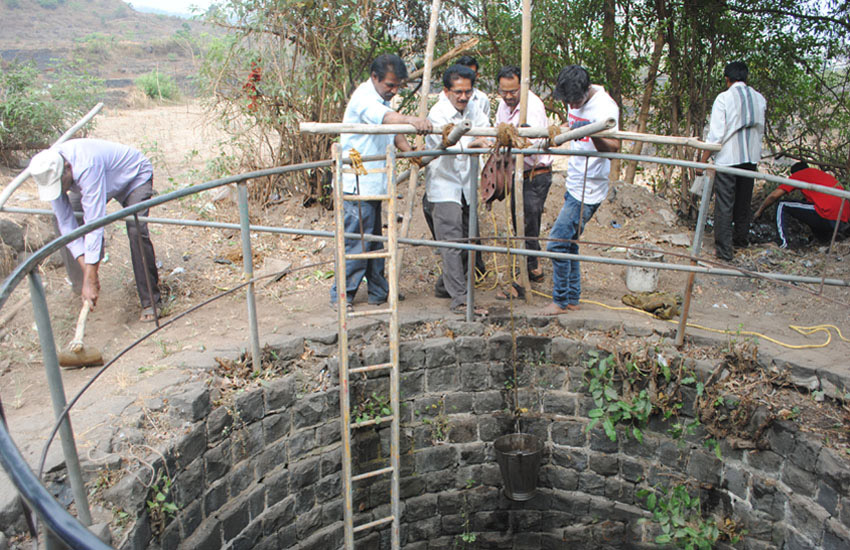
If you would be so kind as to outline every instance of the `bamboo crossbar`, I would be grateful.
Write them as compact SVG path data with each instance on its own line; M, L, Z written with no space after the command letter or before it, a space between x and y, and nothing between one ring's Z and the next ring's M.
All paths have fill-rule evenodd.
M299 126L300 132L310 134L334 134L345 133L368 134L414 134L418 131L410 124L372 124L301 122ZM704 142L695 138L676 136L666 136L633 132L615 131L606 131L595 134L600 137L604 137L659 144L682 145L705 150L720 151L720 144ZM549 132L548 127L526 127L517 129L520 136L528 138L549 138ZM496 128L483 128L479 127L470 129L467 135L478 137L496 137ZM435 125L430 133L441 134L443 127L439 125Z

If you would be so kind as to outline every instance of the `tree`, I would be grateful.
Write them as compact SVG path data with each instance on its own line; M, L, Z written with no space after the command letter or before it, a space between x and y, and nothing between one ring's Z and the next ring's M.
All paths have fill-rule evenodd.
M383 0L368 3L273 0L229 0L207 15L209 21L229 31L226 37L212 44L200 73L205 90L212 98L208 106L230 135L233 146L240 152L242 169L291 164L329 158L334 135L305 136L297 132L300 121L341 122L347 100L354 88L367 77L371 61L381 53L394 52L408 58L422 50L428 15L419 2ZM270 178L266 185L254 186L254 198L265 204L275 194L303 193L307 201L328 199L329 171L314 170L308 172Z

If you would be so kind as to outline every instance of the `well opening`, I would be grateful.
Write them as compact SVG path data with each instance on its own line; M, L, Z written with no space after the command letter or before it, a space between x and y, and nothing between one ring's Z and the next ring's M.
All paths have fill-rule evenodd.
M746 347L704 352L701 359L678 357L663 343L668 334L577 319L517 318L514 334L509 319L492 319L486 324L431 320L403 325L401 348L401 539L403 549L458 548L531 549L566 548L651 548L664 533L648 508L649 493L658 506L688 495L701 498L690 510L716 521L721 531L741 537L739 548L843 548L850 511L850 476L841 455L764 406L753 407L726 439L713 440L708 425L695 423L707 388L735 372L728 357L747 353ZM119 548L341 549L342 543L341 453L335 331L282 338L269 344L276 374L231 392L211 380L183 387L167 399L167 407L182 423L182 436L149 464L158 472L167 472L173 512L148 503L154 493L142 483L143 475L126 475L103 495L136 521L125 532ZM644 422L616 421L607 426L612 400L594 400L594 382L605 381L599 367L608 357L604 343L640 342L649 357L674 368L669 383L681 386L668 395L669 418L655 412ZM492 442L518 428L544 441L537 494L526 502L507 499ZM389 425L357 429L352 440L354 475L388 465ZM378 477L354 483L353 500L355 526L388 515L390 479ZM387 390L385 377L369 372L352 383L352 416L380 417ZM365 323L349 328L351 366L381 363L388 350L372 345L386 328L379 323ZM389 530L385 526L356 534L357 548L390 548ZM633 403L641 388L623 388L635 380L614 374L606 388ZM741 416L743 407L732 399L716 408L718 415ZM752 370L776 368L772 358L752 355ZM665 380L664 368L658 366L657 380ZM188 365L210 370L211 364Z

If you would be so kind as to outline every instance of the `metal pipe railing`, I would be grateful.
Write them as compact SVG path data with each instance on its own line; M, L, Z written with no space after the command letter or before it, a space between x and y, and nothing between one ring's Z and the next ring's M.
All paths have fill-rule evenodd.
M14 289L26 277L37 277L33 271L45 258L61 247L91 231L163 203L235 182L247 200L247 180L315 168L330 167L333 161L326 160L279 167L226 177L182 189L150 199L108 215L51 241L17 266L0 287L0 309L5 304ZM8 434L5 426L0 422L0 461L24 497L51 531L66 543L76 548L104 549L108 547L88 531L51 497L29 469ZM683 265L574 254L566 254L463 243L441 242L418 239L398 239L399 243L417 246L435 246L482 252L505 252L522 256L532 255L549 258L570 259L616 265L634 266L722 276L751 276L739 270L708 268L696 265ZM523 150L514 150L514 154L560 154L619 159L695 168L710 168L719 172L753 177L802 189L812 189L844 198L850 198L850 192L815 185L767 174L682 160L617 153L575 152L560 149L531 148ZM333 232L249 225L246 199L244 213L240 204L240 224L145 217L139 218L148 222L189 226L238 229L242 232L246 275L249 279L247 286L252 284L253 267L250 243L250 231L333 237ZM850 286L847 280L797 276L778 273L758 273L758 277L789 282ZM39 336L43 347L52 345L55 352L46 304L36 298L33 303L36 317L43 316L47 326L39 327ZM398 158L438 156L453 154L482 154L488 151L433 150L401 153ZM258 332L253 328L251 345L254 361L258 361ZM5 213L48 213L52 212L15 208L0 208ZM61 427L74 401L62 411L57 427ZM388 237L365 235L366 240L386 241ZM362 158L366 161L383 159L382 154ZM346 234L344 238L360 238L359 234ZM699 249L695 235L695 253ZM249 290L247 299L250 303L252 294ZM249 302L249 318L252 308ZM706 193L702 202L707 202Z

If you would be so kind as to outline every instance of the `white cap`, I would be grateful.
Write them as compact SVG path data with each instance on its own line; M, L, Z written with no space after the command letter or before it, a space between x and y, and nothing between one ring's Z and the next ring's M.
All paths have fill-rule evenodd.
M37 183L40 201L52 201L58 198L62 189L61 177L64 169L64 158L57 152L49 149L40 152L33 157L29 165L30 174Z

